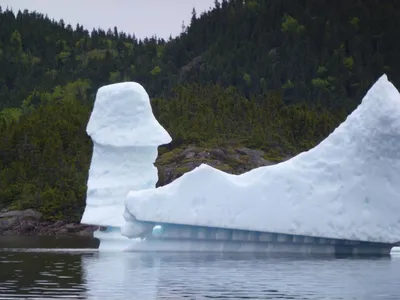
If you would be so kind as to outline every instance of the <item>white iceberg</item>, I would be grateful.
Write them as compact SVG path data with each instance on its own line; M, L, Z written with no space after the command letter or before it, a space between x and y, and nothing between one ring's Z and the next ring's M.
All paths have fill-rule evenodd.
M154 188L158 180L158 173L154 163L158 155L158 146L170 142L171 138L165 129L158 123L153 114L148 94L140 84L133 82L126 82L104 86L98 90L93 110L87 126L87 132L93 140L93 153L88 177L86 207L80 223L109 227L105 232L98 232L94 235L102 239L110 239L114 241L120 238L127 240L125 237L121 236L120 229L125 223L124 216L124 201L129 191L150 188ZM129 213L125 212L131 224L133 220Z
M206 165L202 165L168 185L159 188L139 189L137 185L129 192L125 204L130 216L142 221L169 223L272 232L332 238L391 243L400 242L400 95L384 74L368 92L357 109L330 135L314 148L280 164L258 168L241 175L230 175ZM100 204L97 200L116 197L114 192L98 192L113 186L121 200L128 187L136 184L135 180L142 180L142 176L132 176L133 161L130 168L118 167L118 172L105 176L105 172L116 168L115 159L121 155L111 154L116 157L106 164L99 163L98 180L92 180L88 188L96 193L96 199L88 202L89 207ZM154 145L169 142L168 134L154 134L159 137ZM115 148L135 144L113 138ZM125 111L128 120L135 111L126 110L122 101L116 107ZM111 143L108 139L92 134L96 143ZM129 160L136 160L135 154L125 156L123 165L129 164ZM127 231L123 233L130 238L138 236L139 228L136 233ZM120 120L113 119L115 129L119 131ZM144 134L151 136L154 132L139 130ZM91 220L109 224L92 216ZM104 119L103 126L107 126L111 120ZM146 164L155 159L154 153ZM121 215L115 215L115 219L119 219ZM138 130L130 125L132 131ZM118 136L123 136L124 129ZM101 200L102 205L108 201ZM95 176L93 169L90 175ZM122 153L122 149L114 153ZM147 157L147 151L142 157Z

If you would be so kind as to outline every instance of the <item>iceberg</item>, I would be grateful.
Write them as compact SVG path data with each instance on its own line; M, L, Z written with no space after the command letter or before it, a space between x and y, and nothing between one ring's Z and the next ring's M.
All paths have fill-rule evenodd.
M335 131L315 147L279 164L257 168L240 175L231 175L204 164L185 174L166 186L155 188L158 176L154 163L158 154L158 146L171 142L171 137L154 117L148 95L140 83L130 82L107 85L99 89L86 131L93 140L93 153L89 174L86 206L81 223L103 226L105 230L98 230L95 235L100 241L100 250L123 251L211 251L280 252L343 254L389 254L392 247L400 245L400 94L384 74L369 90L360 104Z
M275 233L379 243L396 243L400 241L400 94L384 74L369 90L358 107L339 127L317 146L286 161L272 166L261 167L240 175L230 175L206 165L202 165L165 186L157 188L131 188L125 202L125 214L138 224L178 224L210 228L216 228ZM123 182L124 189L118 191L119 200L130 186L121 175L106 176L112 182ZM135 238L144 233L137 226L135 230L127 230L122 233L129 238ZM170 139L164 133L157 143L166 143ZM114 147L132 143L116 142L117 138L113 136ZM115 163L104 165L103 170L115 168ZM109 140L98 137L95 142L109 142ZM134 185L134 180L141 180L131 175L130 183ZM120 121L114 120L116 130ZM135 159L127 155L125 160ZM104 119L105 126L110 120ZM151 136L147 130L141 130ZM133 132L138 130L130 127ZM88 204L95 205L90 200ZM132 112L128 110L126 116Z
M153 114L148 94L140 84L135 82L123 82L102 87L98 90L93 109L87 127L87 132L93 142L93 151L88 180L86 206L80 223L103 226L107 229L103 231L96 231L95 236L102 240L107 240L121 248L128 239L121 235L121 228L125 223L124 215L129 218L130 224L134 224L134 219L125 209L125 198L129 191L150 188L154 188L158 180L158 173L154 163L158 155L158 146L171 142L171 138L167 131L158 123ZM131 229L130 234L135 233Z

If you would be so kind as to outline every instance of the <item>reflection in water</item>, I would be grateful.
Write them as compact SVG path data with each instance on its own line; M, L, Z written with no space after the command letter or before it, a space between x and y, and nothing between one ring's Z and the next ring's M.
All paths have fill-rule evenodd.
M0 251L0 299L56 299L60 298L100 300L139 299L137 300L167 299L347 299L389 300L397 299L400 288L400 256L394 255L390 258L363 259L303 258L239 254L230 254L116 253L104 253L86 250L82 252L42 251L28 249L16 252Z
M89 299L99 299L95 297L101 296L101 299L156 299L156 287L159 276L160 262L160 258L144 255L139 255L132 253L114 253L110 252L106 253L99 252L92 256L82 256L82 263L85 283L90 289L87 294L94 298Z
M366 260L305 259L239 255L173 254L97 253L92 256L83 256L84 277L90 290L87 292L89 296L101 295L101 299L220 299L360 299L397 299L400 283L396 278L400 275L400 260L394 260L389 258Z

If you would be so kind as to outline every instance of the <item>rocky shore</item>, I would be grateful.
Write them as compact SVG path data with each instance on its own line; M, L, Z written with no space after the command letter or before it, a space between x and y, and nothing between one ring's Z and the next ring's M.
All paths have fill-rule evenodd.
M19 236L42 235L69 235L74 234L78 235L91 236L94 231L98 229L98 226L91 226L82 224L68 223L62 221L50 222L41 220L42 216L41 213L31 209L20 211L8 211L4 210L0 212L0 236Z

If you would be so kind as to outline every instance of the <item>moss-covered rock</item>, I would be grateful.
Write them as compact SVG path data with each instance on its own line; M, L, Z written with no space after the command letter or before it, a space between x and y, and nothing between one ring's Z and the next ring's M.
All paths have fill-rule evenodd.
M236 145L217 148L213 148L201 146L189 145L191 146L176 148L168 151L164 148L160 149L160 154L156 162L159 172L159 180L157 186L161 186L169 183L202 164L206 164L228 173L235 174L240 174L261 166L265 166L274 164L285 159L280 157L271 159L266 159L268 156L264 151L251 149Z

